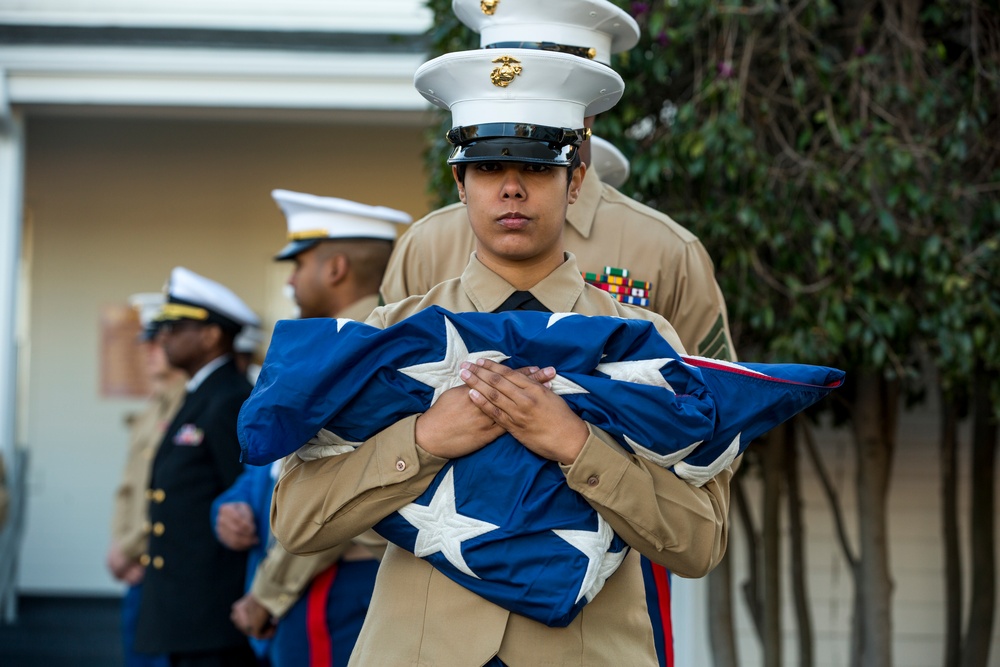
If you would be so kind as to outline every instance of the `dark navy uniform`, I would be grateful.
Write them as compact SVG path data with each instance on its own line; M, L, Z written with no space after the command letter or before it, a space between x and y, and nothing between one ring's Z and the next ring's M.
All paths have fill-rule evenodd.
M229 359L209 375L186 399L160 445L153 464L149 490L150 550L143 559L147 566L135 645L139 650L151 652L188 653L246 648L247 640L229 621L230 605L242 595L247 554L229 550L216 540L209 520L212 501L235 481L242 471L236 425L239 410L252 387Z

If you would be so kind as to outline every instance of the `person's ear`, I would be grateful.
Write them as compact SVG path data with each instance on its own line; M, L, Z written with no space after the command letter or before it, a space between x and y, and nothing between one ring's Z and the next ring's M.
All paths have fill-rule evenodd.
M586 165L581 163L574 171L569 183L568 194L568 203L572 204L576 202L579 196L580 189L585 176L586 169Z
M465 189L464 184L460 179L458 173L458 169L456 166L452 166L452 175L457 187L459 198L462 203L467 203L466 197L466 193Z
M207 348L214 348L221 344L222 336L222 328L216 324L209 324L211 325L201 327L202 342L204 343Z
M348 276L350 269L350 261L346 254L341 253L337 253L328 258L326 263L327 271L327 280L330 285L335 285L344 281Z

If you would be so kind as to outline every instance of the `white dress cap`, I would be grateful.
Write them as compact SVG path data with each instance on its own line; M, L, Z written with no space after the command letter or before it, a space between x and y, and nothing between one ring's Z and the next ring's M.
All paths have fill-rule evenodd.
M166 289L166 301L157 320L162 321L188 319L212 322L227 328L240 329L246 325L259 326L260 321L257 315L230 289L183 267L175 267L172 271Z
M596 136L591 136L591 162L590 167L594 169L602 181L614 188L618 188L627 181L630 173L630 165L628 160L620 150L608 141Z
M255 354L262 344L264 339L262 331L258 327L249 325L243 328L234 340L233 346L235 352L240 353Z
M638 43L640 32L637 23L628 13L607 0L452 0L452 7L455 14L465 25L480 34L481 48L538 48L563 51L609 65L612 54L630 49Z
M490 49L447 53L423 64L415 73L414 84L419 93L434 104L451 111L453 127L464 127L495 123L535 125L557 128L580 129L584 127L584 118L606 111L616 104L624 92L624 82L618 74L604 65L561 53L526 49Z
M161 311L166 299L165 295L161 292L135 293L128 298L129 304L137 313L141 325L144 329L151 326Z
M408 224L413 220L407 213L382 206L373 206L339 198L319 196L280 189L272 190L272 196L286 217L288 230L288 245L280 251L276 259L282 260L291 258L325 239L373 239L393 241L397 238L396 224Z

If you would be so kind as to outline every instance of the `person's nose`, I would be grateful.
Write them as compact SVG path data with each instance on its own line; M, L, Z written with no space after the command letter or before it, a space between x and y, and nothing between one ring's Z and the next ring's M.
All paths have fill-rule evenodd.
M501 194L503 199L512 199L523 200L527 196L521 176L520 170L513 168L508 168L504 170Z

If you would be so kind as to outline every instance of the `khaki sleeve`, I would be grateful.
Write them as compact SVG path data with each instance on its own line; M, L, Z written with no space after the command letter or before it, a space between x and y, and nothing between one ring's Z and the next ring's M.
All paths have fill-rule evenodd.
M287 550L295 554L314 553L348 541L366 531L383 518L416 499L430 484L448 460L428 454L415 442L415 423L418 415L412 415L387 428L349 453L306 462L295 456L289 456L275 488L271 510L271 524L274 535Z
M686 243L682 257L675 267L676 275L673 294L666 295L672 302L671 312L661 312L659 308L667 308L660 303L657 310L673 324L685 347L690 354L712 358L735 361L736 357L729 327L725 301L715 278L714 265L703 245L697 241Z
M666 469L626 452L606 433L589 424L590 436L572 466L561 466L569 485L587 500L628 544L653 561L684 577L701 577L708 573L725 555L728 537L729 483L732 473L727 469L700 488L689 484Z
M272 546L257 568L250 592L257 600L275 618L281 618L301 596L315 576L335 563L350 546L350 542L313 554L301 556L288 553L279 543Z
M431 286L422 284L419 268L422 264L422 259L416 251L416 244L413 240L420 230L415 228L405 233L397 240L384 274L380 288L381 303L386 304L394 303L412 295L426 293Z

